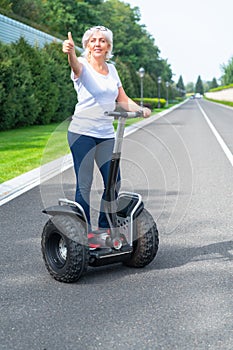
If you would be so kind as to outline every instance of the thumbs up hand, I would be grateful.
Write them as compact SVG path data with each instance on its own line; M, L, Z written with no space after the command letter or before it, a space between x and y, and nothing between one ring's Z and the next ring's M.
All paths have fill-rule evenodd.
M75 46L72 36L71 32L68 32L68 40L65 40L63 43L62 51L67 54L71 54L71 53L75 52Z
M71 32L68 32L68 39L73 42L73 40Z

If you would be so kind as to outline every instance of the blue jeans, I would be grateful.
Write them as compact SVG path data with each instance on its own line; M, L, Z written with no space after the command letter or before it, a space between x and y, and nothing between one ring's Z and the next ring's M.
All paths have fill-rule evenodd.
M90 227L91 229L90 210L90 195L93 178L94 163L95 161L102 176L104 185L104 190L101 201L99 218L98 223L99 228L107 228L109 226L103 207L103 201L105 198L105 194L108 178L110 164L114 145L114 138L106 139L77 134L68 131L68 141L73 158L75 174L76 174L76 190L75 201L83 207ZM117 180L119 189L120 177L120 171Z

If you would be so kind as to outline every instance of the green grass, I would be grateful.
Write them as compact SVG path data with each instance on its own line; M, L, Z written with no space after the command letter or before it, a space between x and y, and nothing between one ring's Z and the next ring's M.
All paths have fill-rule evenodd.
M205 97L205 99L210 101L226 105L232 107L233 107L233 102L228 101L224 101L212 99Z
M18 129L0 132L0 152L1 156L0 173L0 184L21 174L40 166L41 164L57 158L69 152L69 148L67 142L67 130L64 124L55 124L40 126L34 126Z
M23 128L0 132L0 153L1 157L0 170L0 184L26 172L38 167L50 161L69 153L69 147L67 141L67 137L68 121L57 124L44 125L34 126ZM126 120L126 126L131 125L143 119L144 118L131 118ZM157 109L152 113L157 113L165 109ZM114 120L114 126L116 130L117 124Z
M65 122L61 124L57 124L34 126L12 130L0 132L1 141L0 146L1 161L0 168L0 184L8 180L40 166L50 161L69 153L69 147L67 141L67 129L68 123ZM126 126L128 126L143 119L144 118L133 118L126 121ZM117 121L113 121L115 130L117 126Z
M127 118L125 125L126 127L131 125L144 119L145 118L129 118L128 120ZM114 120L113 124L114 126L115 131L117 127L117 122L118 124L117 120Z
M208 92L214 92L224 90L231 88L233 88L233 84L229 84L229 85L220 86L209 90Z

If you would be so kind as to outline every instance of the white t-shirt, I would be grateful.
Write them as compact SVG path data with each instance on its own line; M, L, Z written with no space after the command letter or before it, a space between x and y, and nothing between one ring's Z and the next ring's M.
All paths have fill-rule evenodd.
M114 138L113 117L105 116L104 111L113 111L115 108L116 99L118 95L118 88L122 85L115 66L112 64L107 63L109 72L108 75L103 75L94 70L94 69L85 58L79 56L78 60L83 64L81 76L74 80L74 73L71 71L71 78L73 81L75 89L77 93L78 102L76 105L73 117L69 127L69 131L80 134L101 138Z

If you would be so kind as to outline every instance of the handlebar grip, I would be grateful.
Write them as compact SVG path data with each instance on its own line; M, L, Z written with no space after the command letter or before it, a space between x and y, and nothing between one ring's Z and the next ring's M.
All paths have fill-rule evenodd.
M127 118L132 118L143 117L143 111L141 110L142 111L132 112L128 112L124 111L122 112L111 111L109 112L107 111L103 114L106 116L110 116Z

